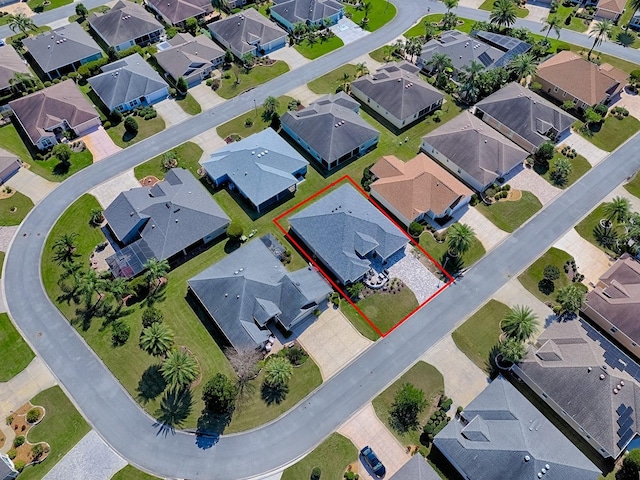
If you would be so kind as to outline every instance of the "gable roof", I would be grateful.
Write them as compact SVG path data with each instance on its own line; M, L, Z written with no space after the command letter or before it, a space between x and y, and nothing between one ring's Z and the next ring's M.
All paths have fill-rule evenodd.
M155 57L159 65L176 81L181 76L187 77L197 70L213 66L214 61L219 58L224 56L225 52L212 40L205 35L200 35L194 37L188 33L178 33L175 37L169 40L170 48L157 52Z
M292 24L298 23L315 22L321 21L325 18L330 17L344 10L344 7L338 2L334 0L277 0L271 8L271 11L276 13Z
M396 472L389 480L440 480L440 477L420 453L417 453Z
M371 184L371 189L380 195L407 219L411 221L423 213L431 211L438 215L442 213L458 199L472 194L471 190L456 178L447 170L422 152L409 161L405 163L394 156L383 156L370 170L378 179Z
M404 60L401 64L389 63L377 69L375 73L362 76L351 83L351 88L361 91L365 96L369 97L398 119L412 119L414 115L427 108L433 104L443 100L444 95L419 77L415 72L419 69Z
M6 169L10 167L19 168L21 164L21 160L17 155L2 148L0 148L0 173ZM0 182L5 179L0 178Z
M298 180L293 174L309 165L307 161L289 144L272 129L268 128L239 141L231 143L211 155L209 159L200 162L211 178L217 179L227 176L249 199L256 206L293 187L297 184Z
M607 95L613 96L623 88L626 82L627 76L624 72L608 64L597 65L584 59L579 55L569 51L562 51L540 64L537 71L537 77L567 92L572 96L579 99L588 105L593 105L601 102L606 99Z
M102 52L99 46L81 26L76 22L24 39L23 44L42 70L46 73L82 60Z
M288 127L324 159L330 163L347 154L373 138L379 137L379 132L363 119L352 109L342 105L352 102L359 106L355 100L345 100L346 95L340 96L326 96L311 104L302 110L295 112L288 111L281 118L281 122Z
M617 14L621 14L625 9L626 1L624 0L600 0L597 4L597 9L602 10L606 10Z
M350 184L346 184L337 188L289 218L289 224L294 231L333 272L343 284L357 280L369 270L371 263L367 256L373 252L385 259L402 248L408 243L408 239L397 226Z
M601 473L557 428L502 376L498 376L467 406L458 419L451 420L435 438L434 443L466 478L477 480L507 479L512 480L532 480L544 471L543 478L550 480L596 480Z
M308 267L292 272L286 270L279 259L269 250L261 240L254 240L243 246L188 281L189 286L232 345L237 350L254 349L266 340L271 332L264 328L266 323L276 315L281 323L287 328L316 308L316 301L325 298L331 291L330 286L315 269Z
M106 106L111 110L122 104L135 100L141 97L150 95L164 88L168 89L168 85L160 76L139 54L134 54L102 67L102 73L88 79L92 88L98 95Z
M125 0L119 0L110 10L105 13L94 13L89 16L88 21L92 28L106 41L109 46L115 46L128 41L150 34L159 30L164 30L162 24L155 19L143 6L133 2Z
M86 99L73 80L69 79L8 103L12 109L27 133L30 139L34 144L55 126L66 120L72 129L99 117L95 107Z
M572 116L537 94L515 82L512 82L476 104L476 109L486 113L532 144L537 148L550 139L545 134L553 129L559 133L569 129L576 119ZM519 145L526 149L525 145ZM514 142L518 143L517 137Z
M212 12L213 8L210 0L146 0L149 4L164 16L171 23L175 25L184 21L189 18L204 15Z
M288 33L252 8L249 8L239 13L230 16L226 18L209 24L208 26L209 30L228 42L231 47L242 54L253 51L255 48L256 43L265 44L286 36Z
M0 90L4 89L10 86L10 81L16 73L31 74L29 69L21 57L11 45L6 45L4 46L0 46Z
M6 454L0 452L0 479L16 478L13 476L16 475L17 471L14 467L10 467L13 463Z

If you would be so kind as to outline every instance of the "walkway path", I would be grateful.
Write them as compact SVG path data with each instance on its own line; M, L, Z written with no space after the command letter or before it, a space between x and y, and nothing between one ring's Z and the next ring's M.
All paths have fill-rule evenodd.
M6 252L15 233L19 227L17 226L0 226L0 252Z
M601 250L580 236L576 230L572 228L552 246L563 250L573 256L576 262L579 272L585 276L583 283L587 284L592 283L597 283L599 278L614 262Z
M508 237L508 233L502 230L497 227L474 207L469 207L459 220L459 222L467 224L473 228L479 241L482 243L486 251L493 249L496 245Z
M51 372L40 357L35 357L24 370L7 382L0 383L0 418L4 419L7 416L14 410L18 408L42 391L57 384L56 380Z
M51 182L23 167L14 175L10 179L7 184L11 187L27 196L36 204L40 202L43 198L59 185L59 183Z

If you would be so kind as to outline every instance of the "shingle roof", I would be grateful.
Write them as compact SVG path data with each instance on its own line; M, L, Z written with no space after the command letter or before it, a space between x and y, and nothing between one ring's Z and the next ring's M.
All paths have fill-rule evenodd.
M70 127L74 129L84 123L99 117L95 107L86 99L73 80L70 79L8 103L25 129L29 137L34 145L44 135L46 135L46 131L66 120Z
M625 10L626 0L600 0L597 4L598 9L610 11L615 13L620 14Z
M249 199L253 204L257 206L296 185L299 181L292 174L309 165L307 161L289 144L272 129L269 128L243 139L239 142L234 142L212 154L210 158L200 162L211 178L218 179L227 176Z
M461 420L454 419L436 436L434 443L455 465L457 469L473 480L494 480L498 479L521 480L533 480L544 469L543 478L550 480L596 480L601 473L558 429L503 377L499 376L467 406L461 415Z
M286 36L288 33L252 8L249 8L239 13L230 16L226 18L209 24L208 27L211 32L216 34L230 44L232 48L243 54L254 50L256 42L261 44L265 44Z
M436 215L440 215L458 199L472 194L471 190L456 178L447 170L428 157L423 152L411 160L405 163L394 156L384 156L370 169L378 178L371 186L372 190L380 195L405 217L411 221L419 215L432 210Z
M322 20L327 17L331 17L345 8L340 3L334 0L277 0L271 8L271 11L275 12L292 24L298 23L317 22Z
M589 105L593 105L603 101L609 95L613 96L623 88L626 82L627 75L620 70L607 64L597 65L584 59L576 53L568 51L562 51L540 64L537 71L537 77L567 92L574 97Z
M88 82L107 107L111 110L122 104L135 100L143 96L148 96L164 88L168 89L168 85L160 75L137 53L102 67L103 73L90 78Z
M286 125L302 139L324 159L330 163L349 153L371 139L379 137L379 132L375 129L350 108L345 107L340 104L342 97L333 98L327 96L322 98L300 111L296 112L286 112L281 118L282 124Z
M394 63L390 63L378 68L375 73L362 76L351 83L352 92L355 88L377 103L398 119L412 119L414 115L427 108L433 104L443 100L444 95L419 77L416 72ZM403 61L404 65L409 63Z
M8 456L4 453L0 453L0 479L9 478L13 478L13 475L16 474L16 470L9 467L9 463L12 463ZM8 476L11 475L11 477Z
M109 46L115 46L120 44L152 33L164 29L161 23L141 5L127 0L119 0L108 12L101 14L93 14L89 16L88 21L92 28L99 33Z
M151 5L174 25L184 21L189 18L211 13L213 8L210 0L146 0Z
M46 73L66 66L102 52L99 46L81 26L76 22L24 39L23 44L40 67Z
M519 164L528 156L527 152L467 111L466 111L426 135L423 140L434 147L451 161L469 174L482 185L488 185L498 177L498 172L506 173Z
M6 45L4 46L0 46L0 90L1 90L10 86L10 81L16 73L30 74L30 71L23 60L11 45Z
M420 453L417 453L394 474L389 480L440 480L440 477Z
M347 184L334 190L289 218L290 227L336 275L343 284L357 280L369 270L371 262L366 256L374 252L384 260L408 244L408 238L386 216L351 185Z
M205 35L199 35L195 37L187 33L179 33L168 42L173 47L157 52L155 57L159 65L175 80L182 76L186 77L192 74L196 70L207 68L212 66L215 60L225 55L225 53L216 43Z

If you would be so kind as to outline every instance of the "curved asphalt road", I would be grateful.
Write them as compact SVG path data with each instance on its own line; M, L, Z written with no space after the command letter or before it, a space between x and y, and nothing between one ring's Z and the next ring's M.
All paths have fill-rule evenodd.
M398 16L387 26L359 41L311 63L300 71L294 71L223 104L213 112L206 112L127 149L74 175L36 206L21 226L7 255L3 279L8 306L12 317L37 354L44 359L90 423L111 446L132 464L165 477L231 479L245 478L277 469L311 450L361 406L377 394L460 321L468 316L509 279L533 261L617 186L640 167L640 138L636 137L595 168L479 262L460 283L447 289L386 338L377 342L349 365L278 420L252 431L221 437L217 443L205 440L200 442L190 433L165 431L144 413L49 300L41 284L40 257L47 234L66 207L87 190L119 173L251 108L253 100L260 101L267 95L280 95L392 39L424 14L428 5L418 0L400 0ZM441 10L440 5L430 4L432 11Z

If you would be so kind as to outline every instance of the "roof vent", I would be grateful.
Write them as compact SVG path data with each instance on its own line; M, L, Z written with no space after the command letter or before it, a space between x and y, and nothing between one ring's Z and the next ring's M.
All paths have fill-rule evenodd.
M550 469L550 468L549 464L545 464L545 467L548 472Z
M243 272L244 268L242 266L239 270L239 272Z
M620 383L621 386L624 386L625 384L623 380L621 380Z
M530 461L530 457L529 455L525 455L524 460L525 462L529 462Z
M542 468L541 471L542 474L546 474L546 472L547 472L545 468Z
M262 153L267 154L270 152L268 150L263 150L265 151Z
M591 372L592 371L592 367L588 367L588 372Z
M235 272L234 270L234 275L238 275L239 273L239 272L237 269Z
M228 297L228 293L225 293L224 296L225 298Z
M537 474L538 478L542 478L542 476L543 476L541 472L540 472Z
M178 223L179 220L177 219L175 219L175 223Z
M255 151L253 151L252 150L251 155L255 155Z
M130 213L130 217L133 217L135 213L133 211L131 212Z
M155 228L155 224L152 224L151 227L152 229Z
M604 374L600 374L600 377L599 375L600 380L604 380L605 379L605 375Z
M240 295L238 295L237 294L236 299L240 299Z

